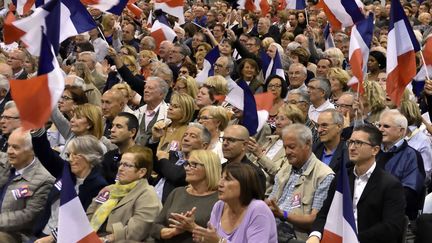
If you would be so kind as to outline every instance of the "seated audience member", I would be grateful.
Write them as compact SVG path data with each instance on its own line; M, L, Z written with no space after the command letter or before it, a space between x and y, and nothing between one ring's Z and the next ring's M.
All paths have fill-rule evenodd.
M14 101L8 101L5 105L4 110L0 118L1 137L0 138L0 151L3 152L7 152L8 146L8 139L13 130L21 126L21 122L19 114L19 112Z
M262 145L258 143L252 138L249 139L248 144L248 158L256 165L263 169L264 173L266 176L266 189L265 194L269 195L274 184L274 177L281 167L287 161L281 135L282 135L282 131L285 127L294 123L304 124L305 120L302 113L295 105L287 104L279 108L276 118L276 129L274 133L266 137L266 139Z
M376 162L376 156L379 152L383 136L378 129L369 124L356 127L347 143L349 154L349 159L355 164L354 168L348 169L348 174L352 197L355 223L358 231L358 238L361 243L373 242L376 243L396 243L401 242L401 238L405 227L405 218L404 214L405 202L402 185L398 180L388 173L383 170ZM330 187L328 195L312 227L312 231L306 243L319 243L322 238L323 231L336 188L337 177Z
M168 197L160 214L156 219L152 229L152 236L157 240L164 240L164 242L192 242L192 230L197 226L206 227L210 217L210 213L213 206L217 200L217 188L221 173L221 166L220 161L217 155L211 151L207 150L193 150L184 166L186 173L186 181L189 185L185 187L180 187L173 190Z
M261 186L256 179L257 175L255 169L249 165L245 164L234 163L227 165L224 169L220 180L218 189L219 195L219 200L214 206L212 211L210 220L206 228L197 225L193 231L193 238L195 242L256 242L263 242L274 243L278 242L275 221L273 216L270 210L263 200L264 196Z
M54 241L52 230L56 233L56 229L58 224L58 219L60 202L61 180L65 164L69 164L72 178L75 183L76 192L85 211L94 197L96 197L98 192L108 184L102 175L100 169L100 161L103 154L103 150L99 141L93 135L83 135L72 139L66 149L69 156L67 161L62 159L56 152L51 149L44 128L32 133L32 140L34 152L44 166L58 181L51 191L48 198L48 202L44 212L41 216L35 228L35 237L43 237L37 241L44 242L49 242Z
M171 191L177 187L184 186L187 184L185 180L185 171L183 166L189 158L190 154L193 150L203 149L207 149L210 141L210 135L207 129L199 123L190 123L184 133L180 143L178 144L180 151L168 151L170 152L160 151L157 152L157 161L154 162L154 170L158 175L154 182L156 191L163 204Z
M186 94L190 96L195 100L198 92L198 88L196 82L196 81L193 77L189 76L179 76L173 88L173 91L177 91L175 92Z
M199 110L197 121L208 129L211 135L211 140L208 148L217 154L221 158L221 163L225 163L226 159L224 157L222 147L222 143L220 138L223 134L223 131L228 125L230 115L228 111L224 108L219 106L207 106Z
M20 128L13 131L10 135L8 139L7 160L0 160L0 203L1 207L0 220L0 237L10 238L5 242L12 243L17 243L26 242L31 234L33 225L37 222L37 217L39 213L43 211L46 200L55 180L34 155L31 138L30 134Z
M282 138L287 158L289 163L285 163L276 175L275 180L275 184L267 202L277 219L279 241L284 242L294 238L301 240L306 240L311 227L315 219L317 214L321 208L326 197L328 189L334 177L334 172L325 164L320 161L312 152L312 135L310 129L304 125L300 124L291 124L282 131Z
M158 143L157 150L168 151L175 151L179 150L179 144L187 127L187 124L192 120L195 109L194 108L194 100L189 95L185 94L173 93L170 104L167 113L166 119L156 122L152 128L152 132L151 143Z
M118 164L121 158L121 156L126 150L135 145L135 139L138 129L138 122L137 118L133 115L129 113L125 112L120 112L114 119L112 123L111 133L110 138L111 143L117 146L117 149L111 150L104 154L102 161L102 172L104 177L109 184L114 184L117 175L118 169Z
M128 149L123 155L119 164L118 181L114 184L102 190L92 203L87 210L87 214L90 220L90 224L100 237L103 242L117 242L123 240L145 241L149 237L151 228L155 219L160 212L162 206L153 187L149 185L147 180L150 176L152 172L152 153L150 149L136 145Z
M195 100L195 103L198 109L202 109L204 107L211 105L216 105L218 102L215 97L217 95L214 87L206 86L208 85L203 85L199 90L197 96Z
M225 159L227 159L227 162L223 164L223 167L231 163L237 163L248 164L252 166L256 170L257 178L261 186L262 191L265 192L266 182L266 178L262 169L255 165L247 158L246 154L247 150L247 146L249 139L249 133L247 129L243 126L239 125L229 125L224 131L224 135L225 136L221 137L222 143L222 148Z
M403 184L406 201L406 215L412 220L416 219L420 205L421 198L424 196L424 186L425 172L421 156L416 150L409 146L405 139L407 127L407 119L397 110L386 110L381 114L379 122L379 129L383 136L381 149L377 156L377 166L378 166L394 176Z
M347 148L344 140L341 139L341 134L344 122L343 115L334 109L327 109L320 113L318 118L317 127L320 140L319 142L314 144L313 151L317 158L329 166L336 174L342 164L347 162L348 160Z
M277 75L272 75L268 77L264 86L263 92L267 92L267 91L273 94L273 103L272 107L269 111L269 117L267 121L267 122L272 130L273 132L276 128L276 117L278 113L279 109L284 103L284 99L286 98L288 90L287 87L286 81L281 77Z

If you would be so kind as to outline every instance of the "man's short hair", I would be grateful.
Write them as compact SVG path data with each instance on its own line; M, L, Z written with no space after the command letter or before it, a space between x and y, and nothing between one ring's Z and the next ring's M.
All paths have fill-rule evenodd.
M320 114L325 113L329 113L331 114L333 123L337 124L338 125L343 125L344 123L344 118L342 114L335 109L330 108L325 110Z
M132 114L128 112L121 112L116 116L119 117L124 117L127 119L127 123L126 124L128 128L129 132L130 131L133 129L135 129L135 133L133 137L134 140L136 138L139 128L139 122L135 115Z
M382 134L377 127L374 126L370 124L364 124L354 127L353 132L357 131L361 131L366 133L369 135L368 142L372 144L374 146L380 146L382 142L382 138L383 138Z
M201 131L201 139L203 143L210 144L211 140L211 135L207 128L202 125L203 124L193 122L191 123L189 123L188 128L192 127L197 128Z
M312 133L310 128L302 124L299 124L295 123L297 124L292 124L286 127L282 130L282 136L286 136L288 134L294 134L296 137L298 142L299 142L304 145L306 145L307 144L312 146L313 140L313 138Z
M293 89L288 92L288 96L290 94L295 94L299 95L301 100L299 101L303 101L307 103L308 104L310 104L310 98L309 94L305 91L298 89Z
M169 90L169 87L166 81L159 77L153 76L151 76L147 78L147 82L148 81L152 80L158 82L159 86L161 92L163 93L164 97L166 96Z
M326 101L331 95L331 86L330 82L327 78L315 77L316 78L312 78L309 82L316 81L318 81L319 85L319 88L323 90L325 97Z
M381 113L380 118L380 119L385 116L391 116L394 123L396 125L406 130L408 126L408 122L406 117L398 110L396 109L391 109L389 110L385 110Z

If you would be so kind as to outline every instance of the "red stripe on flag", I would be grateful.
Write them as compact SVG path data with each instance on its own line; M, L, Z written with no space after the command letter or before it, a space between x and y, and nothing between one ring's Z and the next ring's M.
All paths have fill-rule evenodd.
M142 15L143 11L143 10L138 7L138 6L134 4L128 3L127 6L128 10L130 10L136 17L140 17Z
M25 130L31 129L35 129L43 127L46 122L49 118L51 114L51 96L48 84L48 76L49 75L45 74L40 76L34 77L30 79L24 80L10 80L10 84L11 92L14 102L15 101L20 114L22 125Z
M324 2L323 0L319 0L318 4L316 5L319 9L321 7L324 11L327 17L329 22L330 22L333 31L341 30L342 26L342 24L335 16L332 12L327 6Z
M255 11L255 9L254 0L246 0L245 3L245 9L251 11Z
M10 44L16 41L19 41L21 37L25 35L26 32L25 32L18 28L13 25L13 22L16 20L14 14L10 11L6 17L4 21L4 33L3 31L4 40L5 44Z
M25 4L24 3L23 12L24 15L29 13L30 12L32 7L34 6L35 2L35 0L27 0Z
M257 110L265 110L269 112L273 105L274 97L274 95L270 92L266 92L264 93L256 94L254 95L256 103Z
M101 242L100 238L97 235L93 230L93 232L86 236L77 242L80 243L96 243Z
M266 14L270 11L270 7L267 1L268 0L260 0L260 5L259 3L261 10L261 15L263 16L268 15Z
M387 94L396 105L399 106L404 91L406 87L411 81L416 74L416 70L415 51L410 51L399 56L398 56L397 60L398 66L388 74L386 85L386 90Z
M80 2L84 5L94 5L99 4L99 0L80 0Z
M155 31L151 32L151 36L155 39L156 45L155 53L158 54L159 54L159 50L160 44L162 41L166 40L165 34L164 33L162 29L158 29Z
M359 83L354 84L351 86L354 91L357 91L358 87L362 95L364 93L363 82L364 81L363 72L362 68L364 64L363 63L363 58L362 53L360 49L356 49L352 54L351 58L349 61L349 62L351 66L352 74L358 79ZM357 86L360 85L359 87Z
M165 3L167 6L175 8L173 7L180 7L184 5L184 0L155 0L155 3Z
M324 230L323 235L323 239L322 237L321 243L342 243L343 241L342 237L330 231L326 230Z

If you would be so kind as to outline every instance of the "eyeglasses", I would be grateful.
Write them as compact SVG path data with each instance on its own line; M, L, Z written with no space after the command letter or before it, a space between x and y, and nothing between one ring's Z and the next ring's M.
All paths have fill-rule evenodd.
M222 68L226 67L225 66L221 64L216 63L215 62L214 67Z
M66 152L65 155L70 160L76 158L74 159L78 158L82 158L85 157L81 154L79 154L68 152Z
M209 116L200 116L196 119L199 120L207 120L205 121L213 119L213 117Z
M323 129L327 129L330 127L328 126L335 125L335 123L331 123L329 124L327 123L319 124L317 122L316 127L317 129L321 127Z
M277 88L281 88L282 86L283 85L275 84L272 84L268 85L269 90L270 89Z
M290 104L297 105L299 103L308 103L305 101L299 101L293 100L289 100L285 102L288 104Z
M11 116L1 115L0 117L0 121L1 119L10 120L15 119L19 119L19 117L15 117Z
M315 87L310 85L306 87L309 88L307 89L314 90L321 89L321 90L323 89L319 87Z
M135 165L123 162L120 162L119 165L119 167L122 166L128 169L135 168L137 167Z
M352 145L354 145L355 148L359 148L363 146L365 144L373 147L374 145L370 143L358 140L348 140L346 141L346 145L348 148Z
M347 108L347 109L352 107L354 105L342 104L337 104L336 102L335 107L336 108Z
M242 141L242 142L246 140L242 139L229 137L220 137L220 140L223 142L227 142L231 144L232 143L238 142Z
M188 167L192 169L196 169L199 166L204 166L203 164L191 161L186 161L183 165L184 168Z
M386 129L393 127L393 126L386 124L381 124L379 123L375 125L379 128L381 128L382 127Z
M73 100L73 98L72 97L64 96L64 95L60 97L62 100Z

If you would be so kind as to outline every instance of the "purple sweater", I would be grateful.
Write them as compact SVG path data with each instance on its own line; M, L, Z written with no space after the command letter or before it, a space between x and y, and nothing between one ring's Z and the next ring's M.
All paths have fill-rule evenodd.
M253 243L260 242L277 243L277 232L275 220L273 214L266 204L266 203L261 200L252 200L247 209L242 221L236 229L234 229L229 235L221 228L221 219L224 206L224 202L219 200L213 207L211 214L210 222L215 229L219 236L225 238L230 243Z

